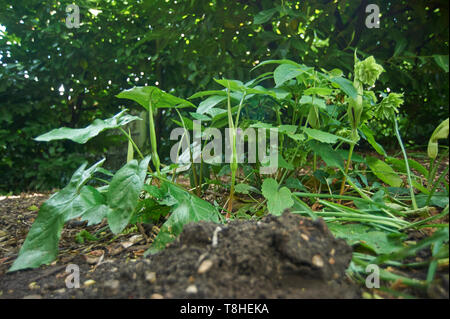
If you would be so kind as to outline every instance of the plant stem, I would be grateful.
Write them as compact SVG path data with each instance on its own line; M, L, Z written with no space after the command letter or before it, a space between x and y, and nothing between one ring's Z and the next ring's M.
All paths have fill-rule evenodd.
M340 190L340 195L342 196L344 192L346 180L351 162L353 152L355 144L356 143L351 143L350 146L348 157L346 164L345 170L345 174L343 177L343 179Z
M236 138L237 132L237 128L239 120L240 113L246 96L246 92L244 92L240 102L236 118L235 125L233 122L231 107L230 89L228 86L227 91L227 107L229 127L230 137L230 141L232 144L232 158L230 162L231 176L231 180L230 193L228 203L227 213L226 217L229 218L232 211L235 188L236 173L238 168L237 157Z
M407 174L408 181L410 192L413 208L414 209L418 209L418 208L415 197L414 190L411 177L411 173L409 165L408 157L401 138L398 126L397 118L395 116L394 119L394 123L395 133L401 148L403 155L405 163Z
M121 131L127 138L130 143L131 141L131 143L135 149L138 153L142 160L144 158L143 154L141 152L138 147L135 143L130 135L121 127L119 127L119 131L120 129Z
M157 146L156 132L155 129L153 113L153 108L152 103L150 97L149 108L149 127L151 143L152 153L152 161L155 166L158 175L160 175L160 160L158 155Z
M413 279L395 274L387 271L381 268L380 269L380 278L383 280L394 281L398 281L399 279L402 283L412 287L425 288L426 286L426 282L422 280ZM365 262L359 259L360 258L353 257L352 260L355 264L365 267L369 266L369 262Z

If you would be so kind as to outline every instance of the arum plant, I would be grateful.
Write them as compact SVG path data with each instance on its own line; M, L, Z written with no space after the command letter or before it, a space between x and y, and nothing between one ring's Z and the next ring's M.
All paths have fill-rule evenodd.
M380 102L375 109L380 119L381 118L390 121L394 123L394 128L395 134L401 148L404 159L408 181L410 193L413 209L418 209L417 203L415 197L409 162L405 148L403 143L401 137L399 130L397 117L398 109L403 103L403 94L391 93Z
M13 271L28 268L34 268L52 262L57 256L59 238L64 224L71 219L78 218L88 221L88 225L97 224L106 218L110 229L115 234L120 233L128 224L137 205L147 172L149 157L145 157L139 162L128 157L129 161L113 175L106 170L101 168L105 158L88 168L86 162L74 173L68 185L58 192L52 195L41 207L37 217L31 228L15 262L9 271ZM39 136L34 140L50 142L54 140L68 139L80 144L85 143L103 131L113 129L120 129L130 136L120 127L140 118L125 114L125 110L106 120L97 119L89 126L77 129L62 127ZM94 175L99 173L112 175L111 182L105 181L106 185L96 188L87 184L92 179L102 180Z
M359 61L355 53L354 80L353 85L357 92L356 98L350 98L347 112L347 116L351 126L351 140L347 163L346 162L345 173L341 186L340 195L344 193L346 178L351 164L353 151L356 144L359 140L358 128L361 126L361 116L363 112L363 104L364 84L369 87L373 86L378 78L384 70L382 66L376 63L375 59L371 56L363 61Z
M449 170L449 165L447 165L445 169L435 183L432 182L436 175L437 169L440 164L436 165L436 160L438 156L438 149L439 151L438 140L441 139L448 139L449 133L449 118L440 123L433 133L429 141L427 150L428 156L431 160L430 167L427 180L428 184L427 187L429 191L428 197L425 205L429 205L430 201L438 186L444 179ZM446 155L442 154L442 159ZM440 163L442 160L437 162ZM448 192L448 186L447 189Z
M235 122L233 122L231 103L230 90L230 85L227 81L227 110L229 129L229 139L231 143L231 158L230 162L231 178L230 192L228 201L227 214L227 218L229 218L233 207L233 202L235 190L236 175L238 168L237 150L236 141L237 133L237 129L239 122L239 117L246 95L246 90L242 95L242 96L237 113Z
M206 96L210 96L200 104L196 112L197 117L208 115L212 117L212 121L211 126L219 129L225 127L228 121L229 137L231 152L230 164L231 176L230 195L227 204L227 217L229 217L233 207L233 201L235 190L236 177L238 169L237 138L237 132L240 118L240 114L244 105L244 101L256 95L266 95L276 97L276 93L257 85L259 80L253 80L244 84L243 82L236 80L220 79L222 80L215 79L216 82L225 88L224 90L218 90L198 92L189 98L192 99ZM226 111L215 107L223 102L226 103ZM232 101L237 101L240 103L232 108ZM235 121L232 115L236 113Z
M116 96L119 98L129 99L138 103L147 110L149 118L149 129L152 157L152 161L158 175L160 175L160 167L161 165L158 153L157 139L154 120L155 108L178 108L191 106L195 107L193 104L185 100L174 96L163 91L156 87L148 86L144 87L135 87L131 89L123 91Z

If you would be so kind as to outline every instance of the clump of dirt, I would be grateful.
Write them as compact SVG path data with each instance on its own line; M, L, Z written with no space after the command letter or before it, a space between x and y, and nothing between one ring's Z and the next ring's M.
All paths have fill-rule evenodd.
M187 224L181 235L162 252L140 260L113 262L106 260L84 278L90 280L78 289L65 289L64 276L60 276L59 282L38 293L41 297L62 298L252 298L358 298L360 294L359 289L347 282L345 271L351 259L352 249L343 240L334 238L322 220L313 221L292 213L285 213L279 217L269 216L261 221L234 221L226 225L202 222ZM82 268L80 277L84 276Z

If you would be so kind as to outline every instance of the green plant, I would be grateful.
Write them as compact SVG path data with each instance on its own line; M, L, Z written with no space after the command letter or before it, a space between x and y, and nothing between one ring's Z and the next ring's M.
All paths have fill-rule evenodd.
M58 249L58 243L62 228L67 221L76 218L88 221L88 225L100 223L106 217L110 230L116 234L122 232L133 219L138 220L132 216L141 214L145 207L139 204L142 190L146 190L159 205L153 206L173 206L173 212L167 223L165 230L158 235L153 249L161 249L179 233L185 223L202 219L218 221L214 207L210 204L189 194L165 179L166 192L162 192L158 188L144 187L147 176L150 155L139 161L128 158L127 163L114 174L101 168L105 158L86 170L87 163L83 164L73 175L68 185L52 196L42 206L19 253L18 257L9 271L13 271L28 268L34 268L52 262L56 257ZM130 142L142 156L131 137L120 127L139 118L125 114L125 110L106 120L95 120L91 125L82 129L60 128L37 137L38 141L50 141L62 139L69 139L78 143L85 143L103 131L111 129L119 129L129 138ZM165 105L182 99L173 98L160 91L161 99L157 100L156 105ZM142 98L149 99L142 90L138 90L133 93L127 92L127 96L142 103ZM103 181L105 185L96 188L86 184L93 179ZM113 175L110 181L95 177L99 174ZM156 177L164 178L157 173Z
M286 59L263 61L256 69L276 64L275 71L266 72L247 82L229 79L215 80L221 89L197 92L190 99L206 98L197 105L154 87L135 87L116 96L135 101L149 112L151 155L147 155L138 148L131 135L122 126L140 118L128 115L123 111L106 120L96 120L90 125L82 129L61 128L39 136L38 141L69 139L78 143L85 143L105 130L118 129L128 140L127 163L114 174L102 168L103 159L89 168L84 164L74 173L68 185L54 195L42 206L16 261L10 271L37 266L51 262L56 257L59 237L64 223L73 218L87 220L90 225L106 220L111 231L116 234L134 230L125 228L132 223L165 222L146 254L158 252L180 234L185 224L202 220L225 222L229 219L258 218L267 214L279 215L286 210L314 218L322 217L335 235L343 238L355 249L349 273L355 280L361 280L368 264L379 264L381 277L388 281L402 280L405 284L421 289L431 284L436 273L437 266L448 258L448 224L429 224L433 221L448 215L448 197L446 202L439 195L449 195L445 178L448 168L435 180L438 165L437 140L448 136L448 120L438 127L430 140L429 152L432 163L430 170L408 157L399 132L397 114L404 96L394 93L379 93L383 98L379 101L372 87L382 68L370 57L363 61L356 61L354 83L344 77L342 70L319 70ZM229 165L219 163L206 165L195 141L182 153L180 144L177 150L177 162L169 165L160 162L154 116L163 109L175 112L180 120L170 119L185 129L180 139L187 141L188 130L195 131L196 119L208 124L199 128L202 139L207 125L222 130L228 125L231 156ZM240 154L237 145L237 131L248 128L278 129L278 169L264 178L259 169L267 163L240 164L238 159L249 154ZM370 127L386 121L394 127L403 159L387 155ZM418 280L390 272L387 267L427 267L427 280ZM406 230L425 227L442 227L433 235L413 244L407 239ZM353 150L361 136L385 159L357 154ZM406 261L420 249L430 249L432 258L414 264ZM184 172L193 178L193 189L187 190L176 183L176 175ZM200 198L203 191L215 188L225 196L215 198L214 205ZM93 240L87 233L80 233L77 238ZM437 215L430 215L431 207L442 209ZM417 171L429 181L425 188ZM229 184L219 177L231 174ZM190 165L180 165L182 158L190 160ZM220 206L226 207L225 217L219 213ZM349 189L343 194L341 184L349 185ZM408 182L404 183L400 174L406 174ZM102 185L95 187L89 182L94 180ZM140 161L133 159L135 151L139 154ZM343 144L350 144L349 151L342 148ZM155 173L148 166L152 159ZM200 163L192 163L200 155ZM414 188L424 194L415 195ZM217 201L226 200L221 206ZM442 160L447 151L440 154Z
M384 70L382 66L376 63L372 55L363 61L359 61L356 56L356 50L355 52L354 80L353 85L356 90L357 98L350 97L348 104L347 116L351 126L351 137L352 141L350 144L350 148L348 158L345 169L345 175L348 174L354 148L359 139L358 130L361 124L361 118L364 107L363 99L364 93L363 85L373 86L378 78ZM341 186L340 195L344 193L346 176L344 176Z

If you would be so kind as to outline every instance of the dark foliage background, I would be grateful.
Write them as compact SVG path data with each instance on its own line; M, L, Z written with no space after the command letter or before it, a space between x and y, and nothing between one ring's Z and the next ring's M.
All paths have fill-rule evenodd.
M448 46L448 0L422 1L339 1L317 0L313 1L219 0L201 1L127 0L77 0L81 15L81 28L68 29L65 24L66 6L73 1L0 0L0 192L14 192L30 189L47 189L65 184L76 167L86 158L93 160L102 156L121 141L120 137L105 134L86 145L79 145L69 142L37 143L32 138L59 126L84 127L95 118L105 118L117 112L125 102L114 97L122 90L137 85L157 85L163 89L184 98L199 90L216 88L213 77L223 77L247 80L266 69L249 72L258 61L286 58L324 69L341 68L347 75L352 72L354 49L363 56L373 55L386 70L378 83L396 92L404 92L406 101L401 111L401 128L406 141L413 145L425 145L435 126L448 115ZM162 153L168 150L167 136L173 124L173 114L160 112L156 120ZM369 29L365 26L366 6L371 3L378 3L382 15L380 29ZM382 124L376 129L379 141L389 145L392 132Z

